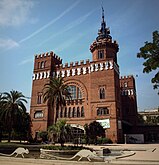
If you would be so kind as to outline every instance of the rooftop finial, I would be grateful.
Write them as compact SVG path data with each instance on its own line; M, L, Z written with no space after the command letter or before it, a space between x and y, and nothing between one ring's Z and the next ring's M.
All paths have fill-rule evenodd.
M96 39L97 41L101 39L108 38L106 39L110 39L113 38L109 35L110 33L109 29L106 27L106 23L104 19L104 10L103 5L101 5L102 9L102 18L101 27L98 31L98 37Z
M104 23L104 9L102 5L102 20Z

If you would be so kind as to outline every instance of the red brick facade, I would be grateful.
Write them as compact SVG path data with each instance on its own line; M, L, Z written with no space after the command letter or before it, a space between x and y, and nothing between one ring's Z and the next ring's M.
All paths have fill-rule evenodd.
M56 55L52 52L38 55L35 56L34 67L33 83L32 87L31 110L30 109L33 127L32 130L35 137L35 133L41 130L47 130L47 127L53 123L54 113L50 111L46 104L43 103L42 92L45 83L49 81L50 77L55 76L60 76L64 77L65 83L71 87L72 96L72 100L68 100L66 107L59 112L59 118L65 118L69 124L82 129L85 124L97 120L106 121L106 136L111 139L115 142L123 142L123 133L122 124L125 120L133 124L136 124L137 104L136 106L135 83L133 76L126 77L119 79L119 67L117 63L117 58L118 46L117 42L112 40L109 30L106 26L103 14L101 28L98 33L98 36L95 41L91 44L90 49L92 56L92 61L86 60L86 62L82 61L68 64L63 65L61 59Z

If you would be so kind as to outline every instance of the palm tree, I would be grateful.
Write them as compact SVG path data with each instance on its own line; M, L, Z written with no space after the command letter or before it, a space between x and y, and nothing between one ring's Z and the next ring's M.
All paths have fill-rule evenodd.
M4 122L3 123L5 126L8 132L8 142L10 142L11 138L11 133L13 129L15 124L18 122L18 118L24 116L22 115L26 113L26 108L24 104L24 103L28 103L27 102L24 95L20 92L12 90L10 93L5 92L1 98L1 108L2 106L0 113L0 120Z
M51 139L55 142L57 141L58 142L62 145L60 146L64 146L64 144L70 137L71 139L72 134L71 127L69 124L66 124L66 120L58 120L55 125L54 123L52 126L48 127L48 134L50 138L51 136Z
M21 143L21 140L25 140L29 141L32 140L31 129L31 123L32 125L31 120L29 113L24 113L22 117L21 118L21 114L20 113L18 117L17 115L18 120L19 121L15 123L14 126L14 130L16 134L16 136L17 134Z
M71 96L69 90L68 91L68 86L65 84L64 83L63 78L59 77L53 77L55 78L51 78L49 83L46 83L44 86L44 90L43 88L44 94L43 92L44 103L47 102L48 106L53 113L54 117L54 119L53 123L55 124L57 120L59 112L59 110L63 108L65 105L66 107L66 99L70 99Z

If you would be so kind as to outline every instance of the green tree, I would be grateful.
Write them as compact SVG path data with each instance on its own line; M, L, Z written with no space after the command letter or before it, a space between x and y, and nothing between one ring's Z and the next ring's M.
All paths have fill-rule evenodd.
M69 92L68 87L66 84L64 84L63 78L59 77L53 77L55 78L51 78L49 83L46 83L44 86L44 90L43 88L44 94L43 92L44 103L47 102L49 107L51 111L53 111L54 116L54 120L53 123L56 123L58 116L60 108L61 110L65 105L66 107L66 99L70 99L71 96Z
M145 120L144 120L142 115L140 114L138 114L137 118L139 123L142 124L146 123L145 122Z
M143 64L144 67L143 70L144 73L148 73L159 68L159 33L158 31L154 31L153 34L153 41L151 42L146 41L144 46L140 48L140 52L137 55L138 58L144 58L145 62ZM158 89L159 87L159 71L157 71L157 72L153 78L152 77L151 81L154 85L153 84L154 89ZM159 95L159 90L158 93Z
M11 132L13 131L15 124L19 121L19 117L22 117L23 119L23 116L26 112L26 108L24 104L24 103L28 103L27 102L24 95L20 92L12 90L10 93L4 92L1 99L0 119L3 123L3 127L4 125L8 133L8 142L10 142L11 138Z
M48 132L46 131L41 131L39 132L38 133L38 138L41 138L43 142L47 141L48 139Z
M54 138L55 139L53 139L55 143L56 141L60 143L62 147L63 145L64 147L64 143L72 136L71 126L68 124L66 124L66 120L58 120L55 124L49 127L48 128L49 136L50 136ZM52 136L51 135L52 133Z
M94 121L92 122L88 125L87 124L84 126L86 134L86 140L89 144L90 142L96 144L97 144L97 137L104 137L105 135L105 131L102 126L101 126L99 122Z
M18 122L17 121L14 125L15 134L16 132L19 137L20 142L22 140L32 141L30 140L32 140L31 129L31 123L32 125L31 120L29 113L24 113L22 117L21 116L20 114L17 116Z

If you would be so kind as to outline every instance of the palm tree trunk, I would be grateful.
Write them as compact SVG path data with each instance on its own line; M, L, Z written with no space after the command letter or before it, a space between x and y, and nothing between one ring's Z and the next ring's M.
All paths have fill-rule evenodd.
M57 114L56 109L56 102L54 100L54 104L53 108L54 114L53 112L54 116L53 118L54 118L53 124L56 124L56 112Z
M57 122L59 111L59 107L57 105L56 109L55 120L55 124Z

